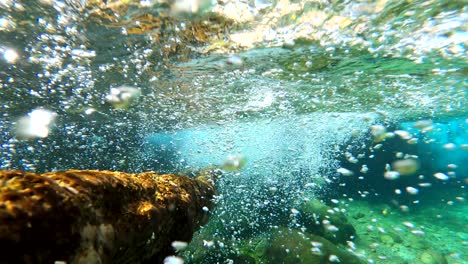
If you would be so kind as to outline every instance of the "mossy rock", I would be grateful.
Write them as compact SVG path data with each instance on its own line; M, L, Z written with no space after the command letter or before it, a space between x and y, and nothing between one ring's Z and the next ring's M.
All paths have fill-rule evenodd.
M281 228L271 233L267 243L261 254L264 259L263 263L270 264L304 264L345 263L352 264L365 263L356 256L346 251L339 248L329 241L321 237L311 234L303 233L298 230L283 228Z
M382 234L380 237L381 242L384 244L391 245L395 243L395 242L391 236L386 234Z
M235 263L238 264L255 264L259 262L252 256L245 254L238 254L236 255L230 255L229 258L230 259Z
M424 264L446 264L448 263L445 257L441 252L434 250L426 250L422 252L419 257L420 262Z
M299 207L300 215L299 219L302 226L306 227L308 232L321 236L334 243L346 244L346 242L352 240L357 237L355 228L349 223L346 217L342 212L334 210L334 209L322 203L318 200L314 199L306 203Z
M412 264L403 258L399 256L385 256L387 257L383 260L381 260L382 262L380 263L391 264Z

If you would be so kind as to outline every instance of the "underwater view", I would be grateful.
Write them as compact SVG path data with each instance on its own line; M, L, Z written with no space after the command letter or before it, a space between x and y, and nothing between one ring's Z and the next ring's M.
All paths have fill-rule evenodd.
M46 263L283 264L348 263L429 264L468 264L468 4L467 0L45 0L0 0L0 263Z

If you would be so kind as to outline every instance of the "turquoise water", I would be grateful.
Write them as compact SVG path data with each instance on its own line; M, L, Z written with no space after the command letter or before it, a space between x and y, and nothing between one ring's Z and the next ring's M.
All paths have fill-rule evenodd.
M178 257L186 263L354 263L352 259L311 243L325 238L340 250L354 254L364 263L468 263L466 187L468 176L468 159L467 6L463 1L225 1L200 3L202 8L183 9L187 2L123 1L8 1L0 2L0 169L20 169L40 172L69 169L104 169L137 172L150 170L191 175L210 166L224 170L218 186L217 208L208 223Z

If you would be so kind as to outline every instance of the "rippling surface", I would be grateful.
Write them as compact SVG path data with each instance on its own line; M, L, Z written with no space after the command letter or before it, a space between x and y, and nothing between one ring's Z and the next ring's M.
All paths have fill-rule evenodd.
M240 158L245 167L226 172L221 183L218 210L213 213L212 221L195 239L192 247L183 254L186 261L197 263L229 263L249 254L258 264L265 260L253 253L255 234L266 233L283 225L299 230L304 227L293 219L300 204L317 198L349 212L351 218L360 210L372 212L362 217L374 224L354 223L360 239L348 248L371 263L439 263L434 255L443 254L450 264L467 262L466 205L468 100L467 77L468 13L465 1L286 1L126 1L7 1L0 1L0 144L0 168L45 171L75 168L132 171L154 170L187 173L211 166L220 166L232 157ZM438 241L407 250L382 238L384 224L419 220L423 221L411 230L398 231L407 244L415 236L422 241ZM406 168L394 164L395 160L417 160L416 171L405 176ZM435 238L432 231L444 225L446 237ZM437 249L441 252L422 255L419 251ZM438 221L439 227L428 225L435 217Z

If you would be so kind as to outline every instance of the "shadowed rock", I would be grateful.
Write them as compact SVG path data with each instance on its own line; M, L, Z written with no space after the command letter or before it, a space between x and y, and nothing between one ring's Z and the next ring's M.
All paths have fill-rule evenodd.
M308 232L321 236L330 241L336 244L345 244L357 237L356 230L348 221L344 213L337 211L330 207L315 199L314 199L300 206L299 209L302 213L300 216L300 221L303 226L306 227Z
M359 264L365 263L361 260L358 257L351 253L339 248L329 241L321 237L311 234L301 232L297 230L281 228L276 231L272 232L262 255L264 255L266 259L265 263L272 264L282 263L283 264L329 264L336 263Z
M216 192L209 174L192 179L172 174L160 175L153 172L134 174L106 171L92 171L70 170L61 172L50 172L39 175L34 173L18 171L0 171L0 263L52 263L56 261L65 261L69 263L161 263L163 258L174 253L170 244L174 241L191 241L193 232L208 221L209 211L214 207L213 198Z

